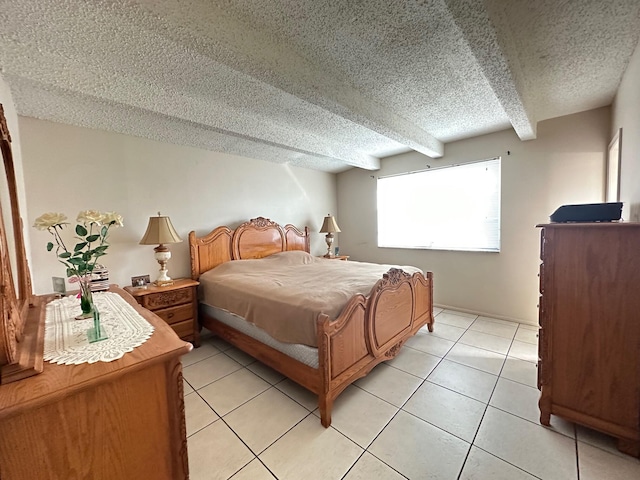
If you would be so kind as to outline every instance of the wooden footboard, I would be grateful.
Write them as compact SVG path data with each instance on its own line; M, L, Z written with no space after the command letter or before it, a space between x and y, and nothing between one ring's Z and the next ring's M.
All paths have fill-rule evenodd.
M323 315L318 320L318 341L321 391L319 395L319 406L322 424L327 428L331 423L331 411L334 400L349 384L364 376L378 363L395 357L406 340L426 324L430 332L433 330L432 273L410 275L400 269L391 269L374 287L368 297L358 295L351 299L339 317L333 321Z

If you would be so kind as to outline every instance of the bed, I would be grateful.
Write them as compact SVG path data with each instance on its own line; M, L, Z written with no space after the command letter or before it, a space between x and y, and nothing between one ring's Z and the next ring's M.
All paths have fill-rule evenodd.
M337 396L351 383L367 374L376 364L395 357L406 340L424 326L433 332L433 276L431 272L410 274L399 268L392 267L371 284L371 288L350 297L335 319L321 312L315 320L315 345L292 344L275 339L253 324L222 308L204 303L200 292L200 325L319 396L318 403L322 426L330 427L332 405ZM261 216L242 224L234 230L223 225L199 238L193 230L189 235L192 279L199 280L220 265L238 260L274 258L283 252L310 252L309 232L306 227L302 230L290 224L283 226ZM346 263L334 260L321 260L325 262Z

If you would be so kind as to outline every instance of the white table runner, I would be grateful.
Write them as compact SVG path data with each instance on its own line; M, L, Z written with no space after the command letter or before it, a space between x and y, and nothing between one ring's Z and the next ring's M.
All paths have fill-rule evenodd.
M93 318L82 320L75 320L75 316L80 315L80 300L74 296L66 297L50 302L46 308L44 352L44 360L54 363L67 365L87 363L94 363L99 361L108 362L116 360L145 342L153 334L154 327L148 322L127 302L118 294L110 292L93 293L94 304L100 313L101 327L106 333L109 339L89 344L86 331L93 326Z

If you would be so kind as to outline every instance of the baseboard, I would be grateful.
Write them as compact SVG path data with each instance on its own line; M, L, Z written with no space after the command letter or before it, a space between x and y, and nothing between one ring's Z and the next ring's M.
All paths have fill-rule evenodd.
M434 307L466 313L470 314L502 320L519 323L525 324L538 327L538 325L535 321L531 321L497 314L468 309L449 305L434 303Z

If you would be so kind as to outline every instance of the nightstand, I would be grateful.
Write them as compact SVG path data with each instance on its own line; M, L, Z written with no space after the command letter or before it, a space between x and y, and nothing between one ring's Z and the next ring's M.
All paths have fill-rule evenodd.
M175 332L181 339L192 342L196 348L200 346L200 336L197 318L197 288L199 282L189 279L176 279L173 285L161 287L149 284L146 289L129 286L123 288L131 294L140 305L156 314L172 327Z
M318 258L323 258L333 260L339 260L346 261L350 258L349 257L348 255L335 255L337 256L326 257L322 256Z

